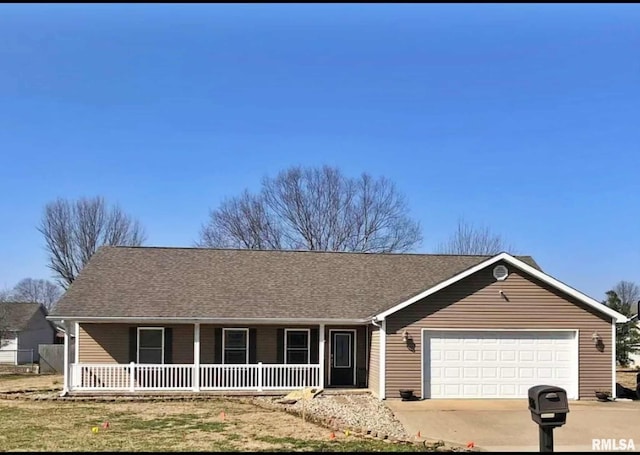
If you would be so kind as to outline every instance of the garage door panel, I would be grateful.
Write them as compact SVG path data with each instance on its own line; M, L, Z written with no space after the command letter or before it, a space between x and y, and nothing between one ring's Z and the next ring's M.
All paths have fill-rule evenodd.
M519 368L519 377L525 379L533 379L535 376L534 372L534 368L528 367L524 367L526 368Z
M464 367L463 370L463 374L465 378L478 378L480 377L479 370L477 367Z
M521 363L524 362L531 362L535 361L535 352L531 350L523 350L519 352L519 360Z
M482 369L482 378L497 378L498 376L498 369L495 367L485 367L483 368Z
M463 354L463 360L467 362L479 361L480 357L480 351L476 349L467 347L466 345L464 353Z
M498 353L495 351L483 351L482 354L482 360L485 361L496 361L498 357Z
M552 370L551 368L538 368L537 375L539 378L544 379L550 379L553 377Z
M447 361L459 361L461 357L461 351L457 350L446 350L444 353L444 360Z
M460 368L454 368L448 367L450 368L445 368L444 373L444 377L447 378L451 378L458 379L461 375L461 373Z
M508 362L517 360L516 359L516 351L506 350L501 352L500 353L500 360L503 362L508 361Z
M500 377L500 378L505 379L515 379L516 377L516 368L507 367L503 367L499 369Z
M463 392L462 390L463 395L475 395L479 394L480 390L480 386L477 384L463 384Z
M541 350L540 349L537 353L537 361L540 362L549 362L553 360L553 351Z
M577 397L577 390L573 390L576 379L576 367L573 363L576 350L575 332L541 332L479 331L472 333L426 331L425 336L426 347L423 351L424 359L425 396L435 398L525 398L530 386L546 383L566 388L571 397Z

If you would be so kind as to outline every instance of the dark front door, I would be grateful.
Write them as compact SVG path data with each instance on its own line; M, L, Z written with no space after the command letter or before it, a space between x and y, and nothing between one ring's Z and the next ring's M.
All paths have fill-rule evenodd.
M355 333L351 331L331 331L331 345L330 368L330 384L334 386L354 386L355 359L354 355Z

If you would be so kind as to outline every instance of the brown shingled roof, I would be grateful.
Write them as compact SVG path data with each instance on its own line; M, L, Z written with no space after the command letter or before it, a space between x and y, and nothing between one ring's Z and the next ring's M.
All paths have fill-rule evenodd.
M487 259L491 256L347 253L307 251L280 251L184 248L139 247L102 247L92 258L56 306L52 315L70 317L287 318L364 319L383 309L389 308ZM520 255L519 259L537 268L532 258Z
M8 302L0 302L0 316L3 328L10 330L21 330L25 329L29 321L32 317L40 308L40 303Z

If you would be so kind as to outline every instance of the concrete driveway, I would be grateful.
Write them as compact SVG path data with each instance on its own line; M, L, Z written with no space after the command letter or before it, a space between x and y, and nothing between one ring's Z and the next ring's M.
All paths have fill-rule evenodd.
M539 451L539 437L538 426L532 421L526 400L427 400L406 402L398 400L386 400L386 404L411 435L417 436L418 430L423 438L437 439L465 445L472 440L478 448L490 451ZM593 451L592 439L632 439L636 451L640 451L640 401L621 401L609 402L585 401L570 401L569 406L570 411L565 425L554 430L554 451Z

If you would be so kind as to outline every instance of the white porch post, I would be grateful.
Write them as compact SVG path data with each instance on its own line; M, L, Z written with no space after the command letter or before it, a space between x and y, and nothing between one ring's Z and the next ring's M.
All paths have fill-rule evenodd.
M78 358L79 360L79 348L80 350L79 341L80 339L79 335L80 331L80 323L75 321L74 326L75 342L73 354L73 362L71 363L79 363Z
M65 330L64 337L64 348L63 352L64 364L63 389L61 395L61 396L65 396L69 391L70 378L69 349L70 344L69 339L69 325L66 321L62 321Z
M325 329L325 324L321 323L319 326L319 357L318 355L319 363L319 388L324 390L325 382Z
M134 393L135 389L135 368L136 364L134 362L130 362L129 365L129 391Z
M386 328L386 319L382 319L379 336L379 355L380 359L379 372L379 399L382 400L386 398L386 343L387 339Z
M197 392L200 391L200 323L194 323L194 353L193 376L193 391Z

